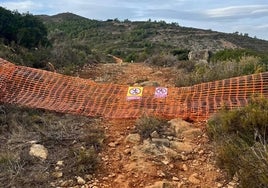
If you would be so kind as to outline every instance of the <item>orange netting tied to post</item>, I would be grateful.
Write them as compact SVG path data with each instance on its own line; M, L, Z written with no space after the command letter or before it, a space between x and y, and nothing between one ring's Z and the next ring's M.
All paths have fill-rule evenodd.
M167 118L169 119L178 117L184 119L190 119L194 121L206 120L212 114L219 110L223 105L230 109L240 107L246 105L253 94L258 94L267 97L268 93L268 72L232 78L218 81L199 84L189 87L182 87L178 88L174 87L167 88L161 87L130 87L126 85L108 84L99 84L89 80L76 77L67 76L47 71L21 66L17 66L7 61L0 58L0 103L15 104L32 108L44 109L58 112L74 114L93 117L100 116L107 118L137 118L144 114Z

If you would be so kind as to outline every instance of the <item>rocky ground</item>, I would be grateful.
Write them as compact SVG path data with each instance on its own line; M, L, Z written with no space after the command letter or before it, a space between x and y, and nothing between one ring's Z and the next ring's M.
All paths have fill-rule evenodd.
M86 176L82 177L85 181L81 187L99 188L104 187L137 188L135 187L155 188L204 187L202 188L221 187L226 187L230 188L236 186L236 180L227 181L223 172L215 166L215 154L206 134L206 126L205 122L193 123L186 122L180 119L174 119L169 121L168 125L162 133L155 132L151 133L150 138L144 139L138 134L135 125L135 120L128 120L106 121L104 125L106 132L107 139L105 141L103 150L100 154L102 161L102 168L101 173L91 177ZM111 82L121 84L159 85L164 86L174 86L174 81L176 70L168 68L149 67L142 63L134 63L124 65L106 64L95 67L86 67L83 71L79 73L81 77L93 79L98 82Z
M222 171L215 166L215 155L211 144L208 139L205 129L205 124L201 123L197 123L193 124L179 119L171 119L168 124L160 135L157 131L151 133L150 138L143 140L141 136L137 133L134 121L129 120L105 122L105 126L107 137L104 143L105 146L100 154L102 164L98 173L94 175L85 175L81 177L75 177L71 180L67 180L63 181L59 178L55 183L61 187L69 187L98 188L107 187L134 188L138 187L143 188L181 188L198 187L202 188L223 187L229 188L236 187L236 180L227 181Z

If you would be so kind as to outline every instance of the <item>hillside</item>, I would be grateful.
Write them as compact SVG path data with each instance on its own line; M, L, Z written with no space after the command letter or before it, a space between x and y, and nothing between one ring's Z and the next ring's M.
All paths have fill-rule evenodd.
M54 16L40 15L34 17L38 19L44 24L49 42L46 46L35 45L27 48L22 46L17 41L11 41L5 44L5 37L0 41L0 56L5 59L18 64L38 68L47 69L48 61L55 67L57 71L66 74L73 75L86 64L99 63L112 63L115 61L113 56L119 57L125 62L151 62L153 57L155 60L163 58L166 63L155 63L158 65L165 66L178 65L182 61L188 60L188 53L191 51L207 51L211 55L225 49L244 49L252 51L259 56L264 56L268 50L268 41L252 38L245 34L234 33L230 34L209 30L205 30L180 26L178 22L169 24L162 21L131 21L127 20L121 21L114 19L103 21L89 19L70 13L62 13Z
M223 33L209 30L205 30L193 28L189 28L181 26L177 23L168 24L163 21L158 22L154 21L146 21L132 22L128 20L122 21L116 20L118 19L103 21L91 20L69 13L64 13L53 16L43 16L41 17L48 28L50 38L53 40L59 39L60 35L62 40L69 38L73 40L74 43L78 42L92 50L96 50L103 53L109 53L127 58L131 55L142 60L150 55L160 52L164 53L168 53L175 49L199 50L203 50L205 49L213 52L227 48L244 48L262 52L266 52L268 49L268 41L258 39L249 37L245 34L243 35L235 33L231 34Z

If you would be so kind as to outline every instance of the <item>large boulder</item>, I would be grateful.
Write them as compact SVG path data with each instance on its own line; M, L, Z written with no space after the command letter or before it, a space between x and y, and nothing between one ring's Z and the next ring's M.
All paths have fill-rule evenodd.
M175 134L177 138L183 138L185 142L186 141L190 141L202 134L202 130L200 128L192 127L194 126L190 123L183 120L179 118L175 119L173 119L169 121L170 124L172 129L173 129Z

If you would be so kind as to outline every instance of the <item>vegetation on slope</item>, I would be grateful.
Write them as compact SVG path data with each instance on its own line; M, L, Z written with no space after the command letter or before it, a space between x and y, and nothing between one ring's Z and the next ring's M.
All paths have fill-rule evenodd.
M46 68L48 62L52 63L56 69L61 70L65 74L74 74L76 70L86 64L95 63L104 63L115 62L111 55L122 58L126 62L153 62L151 64L172 66L188 59L188 53L192 50L196 51L205 49L215 53L222 50L230 48L235 48L239 49L243 48L252 50L258 54L267 52L268 46L268 41L260 40L256 38L252 38L245 34L237 34L239 33L228 34L212 31L183 27L176 23L169 24L163 21L146 21L132 22L128 20L121 21L114 19L103 21L93 20L85 18L69 13L64 13L53 16L33 16L29 14L20 14L16 12L12 12L1 8L1 17L0 21L1 25L0 36L2 40L0 43L0 56L17 64L29 66L37 68ZM5 20L13 20L8 22ZM156 61L159 57L160 61ZM11 30L10 28L16 28Z
M178 76L176 79L175 84L177 87L188 86L201 83L225 79L239 76L246 75L263 72L267 71L268 66L267 65L268 61L258 56L253 56L249 55L241 56L240 59L237 59L238 56L232 57L232 52L231 55L224 56L227 60L216 61L212 61L208 63L205 62L197 63L189 61L182 63L182 62L177 65L177 72ZM231 50L236 54L238 50ZM223 58L220 55L219 59ZM221 51L218 53L222 53Z
M250 187L254 188L261 187L268 187L268 167L267 136L268 130L267 126L268 122L268 99L257 97L252 99L249 105L243 108L230 111L225 109L224 109L216 115L209 121L208 132L215 145L218 165L226 171L230 178L237 177L241 187Z
M9 44L12 42L14 42L19 45L23 46L27 48L31 48L41 46L45 46L49 44L47 37L47 30L43 23L36 17L30 14L21 14L17 12L12 12L1 7L0 8L0 36L4 41L4 42Z

